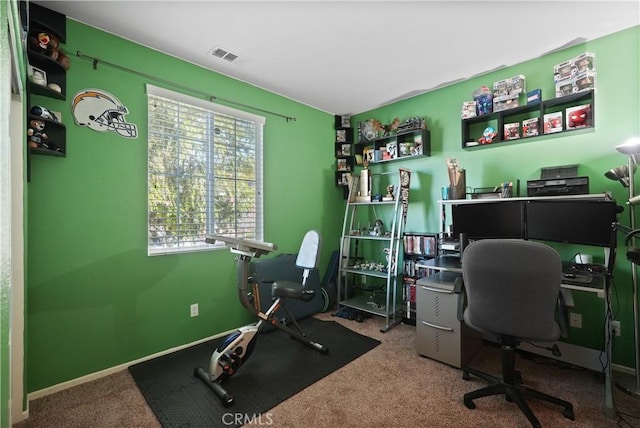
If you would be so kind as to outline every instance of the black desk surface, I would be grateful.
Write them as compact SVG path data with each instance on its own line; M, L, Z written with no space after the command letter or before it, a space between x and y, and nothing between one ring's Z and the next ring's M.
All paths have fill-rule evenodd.
M606 282L606 276L601 273L595 273L577 268L572 264L568 263L563 264L563 271L562 284L577 287L598 290L604 290ZM445 271L462 273L462 268L459 256L455 255L445 255L421 262L416 267Z

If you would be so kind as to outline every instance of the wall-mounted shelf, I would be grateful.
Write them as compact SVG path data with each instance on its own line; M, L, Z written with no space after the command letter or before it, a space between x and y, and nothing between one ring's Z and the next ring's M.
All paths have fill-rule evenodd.
M42 73L41 77L45 84L35 83L28 75L27 79L27 115L28 121L37 120L44 122L45 126L44 132L48 137L43 144L37 143L38 147L28 147L29 138L24 139L27 146L27 180L30 181L31 175L31 156L36 155L56 157L66 157L66 129L63 122L32 114L31 109L35 105L32 99L34 95L62 101L66 100L66 70L61 63L47 55L34 49L30 45L26 50L30 68L35 72ZM66 43L66 16L31 2L28 5L28 31L30 39L39 33L44 32L57 39L59 43ZM55 84L60 88L59 92L46 85ZM48 105L37 103L44 109L49 109Z
M582 129L589 129L595 127L595 100L594 91L592 90L566 96L543 101L493 113L461 120L462 132L462 148L466 149L480 147L493 146L522 141L527 141L533 138L544 137L570 132ZM587 114L583 123L578 125L567 118L567 112L580 106L586 106ZM491 143L483 144L479 142L484 130L487 126L492 126L498 134ZM510 138L505 132L505 124L518 124L518 138ZM557 131L549 132L545 128L551 121L560 117L561 124ZM523 129L523 121L532 121L528 128L530 135L527 136ZM545 117L549 118L545 124ZM538 132L533 131L535 126Z
M66 76L66 71L61 64L46 55L29 49L28 54L29 63L30 65L46 72L47 84L56 83L63 91L58 92L44 85L40 85L31 81L30 79L27 79L31 93L34 94L56 99L65 100Z
M431 152L430 131L423 128L400 131L395 134L369 140L361 140L356 144L354 149L356 157L360 157L370 165L419 157L430 156Z
M43 148L30 148L30 153L35 154L44 154L61 157L66 157L66 128L63 123L53 120L37 116L29 113L28 116L28 120L39 120L45 122L45 132L48 136L47 142L51 145L51 149Z
M343 196L346 200L349 191L348 188L349 176L352 174L354 166L354 159L352 151L353 134L353 130L350 125L350 117L346 116L336 115L334 127L335 129L335 142L334 151L336 162L334 184L343 189Z

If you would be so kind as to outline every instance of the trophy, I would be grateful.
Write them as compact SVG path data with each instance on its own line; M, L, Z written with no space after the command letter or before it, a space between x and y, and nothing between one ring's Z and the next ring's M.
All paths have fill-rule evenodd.
M368 162L364 162L364 168L360 171L359 185L359 189L358 194L356 197L356 202L371 202L371 172L368 168Z

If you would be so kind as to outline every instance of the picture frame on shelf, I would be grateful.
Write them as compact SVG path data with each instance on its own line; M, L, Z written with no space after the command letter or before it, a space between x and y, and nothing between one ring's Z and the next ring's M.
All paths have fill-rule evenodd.
M349 185L349 181L351 177L351 173L349 172L345 172L341 174L337 183L338 186L347 186Z
M386 144L386 155L387 157L383 160L394 159L398 157L398 151L397 142L393 141Z
M370 146L371 147L365 147L363 150L362 161L364 165L368 165L369 163L374 162L374 147Z
M412 153L413 143L409 142L401 142L399 145L399 156L403 157L406 156L410 156Z
M351 115L335 115L334 127L337 129L340 128L351 128Z
M338 159L337 160L337 170L340 171L349 171L351 170L351 166L347 160L348 159L340 158Z
M28 76L31 82L38 85L46 87L47 85L47 75L46 71L36 67L29 64L28 67Z
M343 129L339 129L337 130L336 131L336 142L346 142L347 140L347 131Z

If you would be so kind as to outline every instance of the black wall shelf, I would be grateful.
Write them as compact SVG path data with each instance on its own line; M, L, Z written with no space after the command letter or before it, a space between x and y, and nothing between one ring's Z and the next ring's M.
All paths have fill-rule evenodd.
M355 146L355 155L360 156L364 159L369 156L368 165L396 161L407 160L411 158L429 156L431 155L431 150L430 131L426 129L409 129L411 130L401 131L394 134L367 141L359 141ZM375 158L375 151L386 151L388 154L391 147L394 147L395 152L379 159Z
M534 138L546 137L595 127L595 100L594 91L590 90L567 96L525 105L502 111L461 120L462 148L469 149L499 145L521 141L527 141ZM519 138L509 140L505 134L505 124L514 123L522 124L524 119L537 119L538 135L523 137L521 127L518 133ZM589 115L586 126L567 128L566 109L589 104ZM551 113L562 113L562 130L550 133L544 133L544 116ZM484 129L488 126L493 126L498 134L491 143L483 144L478 143Z
M45 123L44 133L48 136L45 142L49 148L42 144L37 147L28 147L28 137L24 143L27 145L27 181L31 181L31 155L58 157L65 157L67 149L66 144L66 129L63 123L43 117L31 114L31 108L36 104L46 109L50 109L48 105L41 104L39 99L37 104L33 102L32 96L36 95L51 99L60 100L66 100L66 70L63 65L49 56L34 49L29 45L27 52L29 66L36 68L46 73L46 85L55 84L60 88L59 92L47 86L33 82L30 77L27 77L27 115L28 121L39 120ZM66 16L44 7L31 2L21 2L21 12L28 21L22 21L27 23L29 37L36 37L38 33L45 32L54 37L61 43L66 43Z

